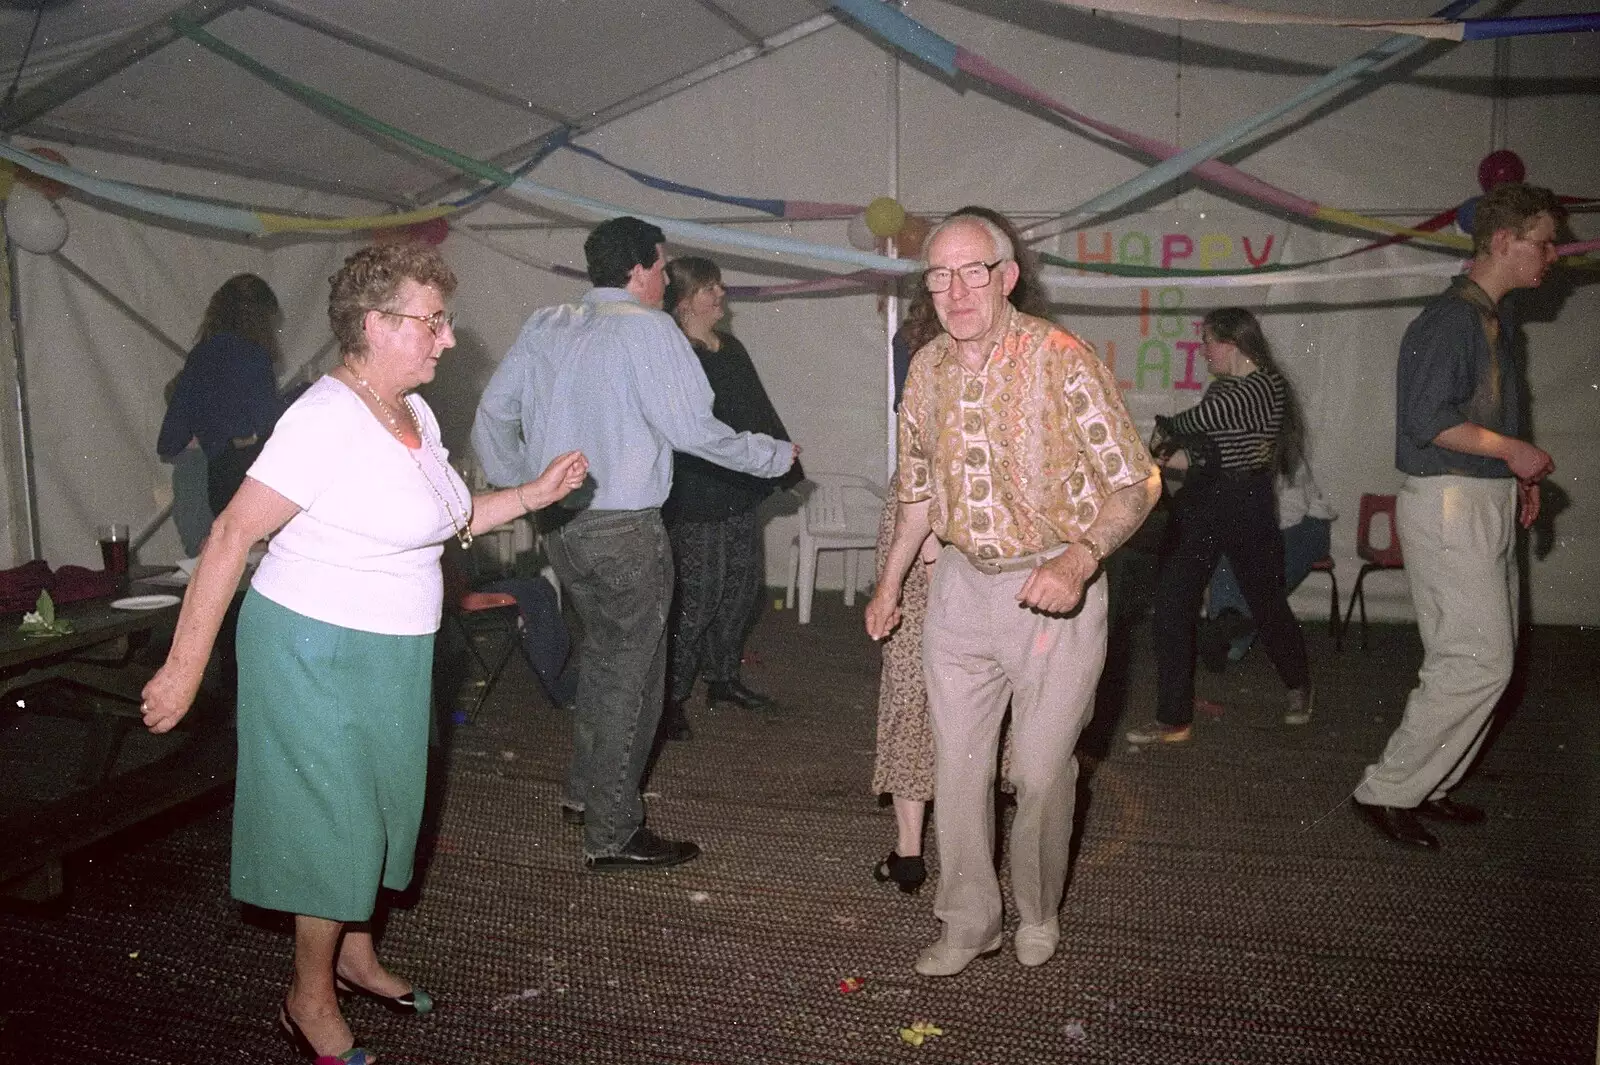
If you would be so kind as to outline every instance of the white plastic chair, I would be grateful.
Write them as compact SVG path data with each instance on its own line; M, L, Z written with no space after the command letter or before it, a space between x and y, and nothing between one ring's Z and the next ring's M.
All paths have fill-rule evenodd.
M809 472L807 480L815 485L803 507L801 532L791 547L788 583L785 598L785 609L794 606L798 589L799 624L808 624L811 616L818 553L825 550L846 551L845 565L844 604L853 605L860 578L861 557L875 552L878 527L884 503L883 491L866 478L850 474Z

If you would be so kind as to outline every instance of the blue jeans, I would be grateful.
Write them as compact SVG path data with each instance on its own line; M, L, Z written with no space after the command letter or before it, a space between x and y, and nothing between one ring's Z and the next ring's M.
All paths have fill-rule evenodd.
M585 811L584 853L598 858L617 854L645 820L640 788L663 707L667 646L667 623L674 577L669 541L657 508L635 511L582 511L548 533L546 541L549 557L583 624L578 663L579 675L574 723L573 753L564 804Z

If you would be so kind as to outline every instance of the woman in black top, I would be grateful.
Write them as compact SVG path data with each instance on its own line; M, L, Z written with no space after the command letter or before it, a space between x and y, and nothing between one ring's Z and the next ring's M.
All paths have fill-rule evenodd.
M1311 693L1304 637L1289 608L1284 583L1282 538L1275 513L1274 475L1295 468L1301 456L1303 431L1289 383L1276 365L1255 315L1239 307L1211 311L1202 323L1203 353L1214 379L1196 406L1171 417L1158 417L1154 452L1167 469L1187 469L1184 488L1174 500L1174 527L1163 556L1156 591L1153 632L1158 670L1157 720L1126 733L1131 743L1186 742L1192 733L1196 620L1207 584L1221 554L1229 556L1252 614L1260 621L1260 638L1289 692L1284 722L1295 726L1310 721Z
M708 682L708 703L727 702L746 709L770 709L772 700L745 687L739 675L744 643L754 621L765 574L757 507L773 491L795 485L804 477L798 462L781 478L761 478L720 467L693 456L675 452L672 488L662 513L675 554L676 584L671 624L668 702L661 730L666 739L689 740L691 729L683 707L701 673ZM678 321L701 363L714 395L713 416L737 431L761 432L782 440L790 439L760 380L748 352L736 338L713 327L725 316L725 294L718 266L704 257L682 257L668 263L664 307Z

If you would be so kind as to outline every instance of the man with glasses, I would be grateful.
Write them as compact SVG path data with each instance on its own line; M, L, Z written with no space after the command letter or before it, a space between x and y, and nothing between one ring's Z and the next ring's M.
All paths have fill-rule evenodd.
M1538 286L1556 257L1555 240L1562 207L1550 190L1512 182L1494 187L1478 204L1473 225L1474 257L1468 272L1426 306L1403 335L1397 369L1395 464L1405 477L1397 502L1396 526L1425 653L1418 681L1379 762L1368 767L1353 797L1355 811L1386 838L1402 845L1435 850L1439 841L1418 819L1469 824L1483 821L1484 812L1449 797L1480 749L1495 705L1510 681L1516 646L1519 582L1515 555L1516 525L1530 526L1540 511L1540 481L1555 469L1550 455L1524 439L1523 387L1511 348L1516 326L1503 299L1513 290Z
M613 872L674 865L698 856L696 843L663 839L645 827L640 785L663 706L668 614L674 578L671 550L659 511L669 492L674 450L761 478L786 473L800 447L760 434L734 431L712 416L713 392L684 334L661 307L665 290L663 232L637 218L621 217L597 225L585 243L588 274L594 285L580 303L544 309L533 314L489 383L478 408L471 439L487 476L495 484L519 484L557 455L579 448L588 457L591 480L541 517L550 559L583 623L574 727L574 751L562 809L567 822L583 825L585 862L591 870Z
M935 744L935 823L941 867L935 913L944 923L944 935L916 959L917 973L948 977L1001 946L1002 902L993 865L993 778L1001 719L1010 703L1016 812L1010 845L1012 886L1021 921L1014 946L1022 965L1042 965L1054 954L1072 830L1077 768L1073 747L1087 719L1105 655L1108 600L1100 563L1136 530L1158 498L1161 480L1108 372L1088 345L1049 322L1017 312L1006 299L1019 278L1015 252L1002 229L980 217L954 216L931 233L924 281L944 332L913 358L899 414L899 508L881 582L865 613L868 633L881 640L898 624L900 585L929 531L956 550L941 551L932 575L922 654Z

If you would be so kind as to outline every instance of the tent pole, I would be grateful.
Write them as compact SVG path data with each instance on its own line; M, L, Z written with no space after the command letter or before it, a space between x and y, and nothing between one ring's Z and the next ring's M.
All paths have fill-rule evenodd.
M886 486L897 469L897 424L895 408L894 337L899 325L898 281L891 280L885 302L886 405ZM889 161L888 194L897 200L899 196L899 165L900 145L899 84L900 62L892 50L888 54L887 87L887 111L889 126ZM886 252L892 257L899 257L896 242L891 238Z
M6 243L8 294L13 341L15 376L15 389L20 449L22 464L23 502L28 528L29 560L42 557L40 527L38 516L31 429L26 381L24 346L21 315L20 291L17 267L16 245L7 236Z

